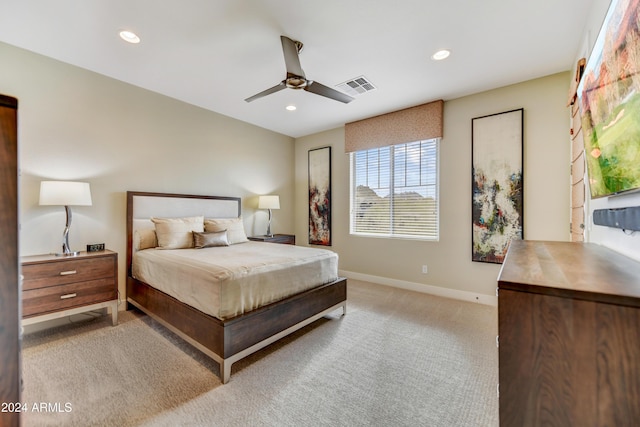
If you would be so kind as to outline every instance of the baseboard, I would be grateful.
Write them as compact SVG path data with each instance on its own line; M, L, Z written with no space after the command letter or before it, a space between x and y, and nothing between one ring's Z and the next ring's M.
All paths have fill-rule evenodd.
M497 306L497 297L492 295L480 294L459 290L430 285L400 280L348 271L340 270L338 274L349 279L360 280L382 285L404 289L438 296L448 298L479 303L492 306Z

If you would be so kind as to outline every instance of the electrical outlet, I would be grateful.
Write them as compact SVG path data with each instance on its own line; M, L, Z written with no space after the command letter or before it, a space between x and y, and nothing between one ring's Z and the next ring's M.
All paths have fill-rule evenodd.
M422 268L422 272L423 274L427 274L428 273L428 269L427 265L423 265Z

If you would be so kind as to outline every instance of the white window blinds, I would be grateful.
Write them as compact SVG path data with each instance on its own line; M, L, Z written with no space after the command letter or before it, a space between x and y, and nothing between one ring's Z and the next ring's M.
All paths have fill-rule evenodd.
M438 211L438 149L439 139L420 141L358 151L351 153L351 234L385 237L417 238L437 241L439 224Z

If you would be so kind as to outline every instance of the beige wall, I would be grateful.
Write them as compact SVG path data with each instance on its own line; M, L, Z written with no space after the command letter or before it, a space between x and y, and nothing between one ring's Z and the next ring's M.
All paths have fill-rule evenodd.
M384 278L383 282L419 289L433 286L480 296L495 295L496 281L500 265L471 262L471 118L524 107L524 218L525 238L537 240L569 240L569 124L566 102L570 78L568 72L550 76L446 102L444 108L444 136L441 143L440 160L440 242L434 242L358 237L349 235L349 162L344 150L344 129L340 128L297 139L295 149L295 219L295 229L298 244L307 243L307 154L309 149L325 146L332 146L332 213L333 249L340 254L340 268L346 273L358 273ZM428 274L421 274L422 264L428 264Z
M243 200L243 213L247 234L265 234L267 211L257 211L257 195L271 193L280 194L282 207L274 217L272 228L276 232L293 232L293 180L294 142L291 138L35 54L0 43L0 93L19 98L20 202L20 253L26 255L60 251L65 216L63 207L38 206L39 182L43 180L82 180L91 183L93 206L73 208L73 220L70 239L72 249L83 249L87 243L105 242L106 247L118 252L120 263L120 291L124 296L125 222L126 190L240 196Z

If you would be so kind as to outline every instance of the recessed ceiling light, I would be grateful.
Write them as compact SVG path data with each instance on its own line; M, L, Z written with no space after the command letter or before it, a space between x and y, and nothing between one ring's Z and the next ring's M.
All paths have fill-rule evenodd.
M140 42L140 40L139 36L134 33L134 32L126 30L123 30L119 32L119 36L125 41L134 44L136 44Z
M438 51L432 55L432 59L435 60L441 60L445 59L450 56L450 51L445 49Z
M286 110L290 111L294 111L298 108L294 105L289 105L285 107L286 109Z

